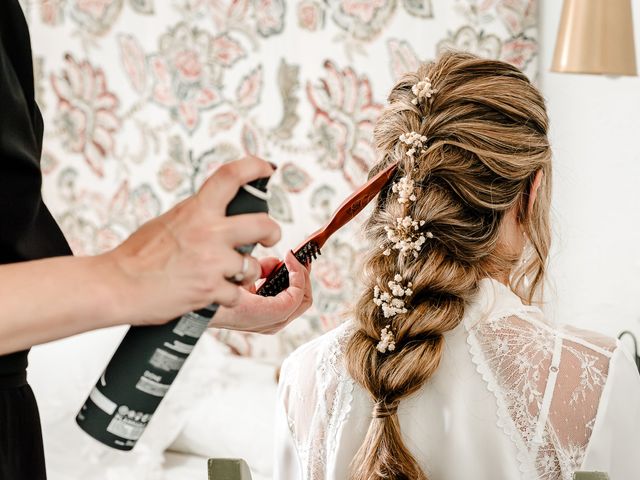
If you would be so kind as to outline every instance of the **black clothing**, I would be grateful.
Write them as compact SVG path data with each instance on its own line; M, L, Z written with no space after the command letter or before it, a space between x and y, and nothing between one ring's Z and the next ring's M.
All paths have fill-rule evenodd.
M35 101L31 47L27 23L17 0L1 0L0 5L0 264L10 263L71 254L68 244L42 200L40 163L43 129L42 117ZM45 478L39 417L36 403L30 388L26 383L27 350L0 357L0 478L10 480L41 480Z
M18 0L3 0L0 9L0 264L71 254L69 247L62 234L42 200L40 162L43 128L42 118L35 102L31 50L28 28ZM27 351L0 357L0 376L23 372L27 365Z
M30 386L26 382L26 373L4 377L0 381L0 480L46 480L45 465L40 421L36 401Z

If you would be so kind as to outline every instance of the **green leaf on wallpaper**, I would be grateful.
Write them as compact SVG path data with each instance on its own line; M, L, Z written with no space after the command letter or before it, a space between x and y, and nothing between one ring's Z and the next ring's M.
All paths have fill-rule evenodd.
M169 157L173 162L178 163L186 164L187 154L184 144L181 137L177 135L171 135L167 140L167 152Z
M420 64L420 59L411 45L405 40L390 38L387 42L391 72L394 79L399 79L402 74L408 72L417 70Z
M502 40L494 34L487 33L483 30L476 31L473 27L466 25L458 29L455 33L449 32L448 37L438 42L436 46L436 52L439 54L447 50L460 50L472 53L485 58L499 59L502 49Z
M290 201L285 191L277 184L269 184L269 198L268 202L269 210L269 214L278 221L285 223L292 223L293 219Z
M408 13L411 15L422 18L433 18L433 10L431 0L403 0L403 4Z
M131 7L138 13L145 14L149 15L154 13L154 0L130 0Z
M311 177L306 171L293 163L289 162L281 166L279 169L281 173L285 189L292 193L298 193L304 190L311 182Z
M65 167L59 174L56 181L57 183L58 194L68 202L73 202L76 197L77 183L79 174L76 168L70 167Z
M141 225L157 216L161 213L162 209L161 201L150 185L146 183L144 183L131 192L131 197L130 199L132 212L136 221L137 225Z
M254 0L254 9L257 31L261 36L266 37L282 33L284 26L284 21L286 6L284 0L273 0L266 2L258 0Z
M293 131L300 119L297 113L297 108L299 101L297 93L300 85L299 80L299 73L300 67L297 65L289 64L283 59L281 59L277 76L278 89L282 99L283 109L283 114L278 126L274 128L273 134L280 139L291 139Z
M336 196L336 189L328 185L322 185L315 189L311 196L311 215L321 223L326 222L332 214L334 201Z
M253 128L246 123L243 128L241 137L242 141L242 145L244 149L246 154L258 156L259 152L258 140L255 132Z

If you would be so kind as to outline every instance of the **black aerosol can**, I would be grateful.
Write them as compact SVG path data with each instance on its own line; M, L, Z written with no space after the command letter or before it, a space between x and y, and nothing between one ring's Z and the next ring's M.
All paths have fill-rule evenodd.
M161 326L131 327L123 339L76 418L77 423L85 432L106 445L121 450L131 450L144 431L162 399L166 394L183 364L219 307L213 304L206 308L186 314ZM237 194L227 207L226 215L267 212L266 189L268 178L262 178L240 188ZM255 245L247 245L236 249L242 253L250 254Z

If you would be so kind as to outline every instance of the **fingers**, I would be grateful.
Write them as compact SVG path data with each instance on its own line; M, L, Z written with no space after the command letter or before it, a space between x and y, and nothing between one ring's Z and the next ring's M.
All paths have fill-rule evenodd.
M281 234L281 230L277 222L264 213L256 213L252 214L246 214L229 217L225 220L226 239L236 247L249 244L259 243L264 246L269 247L274 245L280 240Z
M261 273L260 278L264 278L268 277L271 272L278 266L281 264L281 260L276 257L266 257L258 260L260 264L261 268Z
M233 283L224 281L219 283L216 287L215 294L215 298L212 302L229 308L236 306L239 300L242 289L241 287Z
M244 278L239 283L240 285L247 286L253 285L256 281L260 278L262 270L261 266L258 260L254 257L247 254L243 256L243 264L237 272L241 274L243 268L246 266L246 269L243 274Z
M278 332L294 319L303 313L311 304L311 284L307 269L295 259L292 253L288 253L285 258L285 262L290 273L290 287L274 297L262 297L241 288L235 306L231 309L222 309L214 319L211 326L267 334L272 334ZM278 262L276 258L266 258L256 262L264 268L263 275L267 275Z
M257 259L247 254L241 254L234 250L226 259L222 267L223 274L226 279L231 282L235 282L234 277L239 274L245 277L237 283L242 284L252 284L258 279L261 273L261 267Z
M264 333L274 333L282 329L303 312L311 305L310 282L308 271L295 257L291 251L286 254L284 262L289 272L289 287L272 298L274 311L279 313L283 320L273 325L270 330Z
M196 195L203 204L220 215L224 215L227 206L242 185L259 178L271 176L274 171L273 167L267 162L256 157L247 157L242 159L224 164L217 169L205 182Z

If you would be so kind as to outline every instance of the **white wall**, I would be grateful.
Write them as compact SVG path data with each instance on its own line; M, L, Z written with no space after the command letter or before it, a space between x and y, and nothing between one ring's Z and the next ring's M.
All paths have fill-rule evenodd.
M640 333L640 77L623 77L615 78L592 75L557 74L549 72L562 5L561 0L541 0L541 85L547 99L551 125L551 139L554 151L554 201L555 235L550 275L556 288L549 308L556 320L614 335L625 329L632 329L636 334ZM640 0L632 0L636 39L636 50L640 49Z

